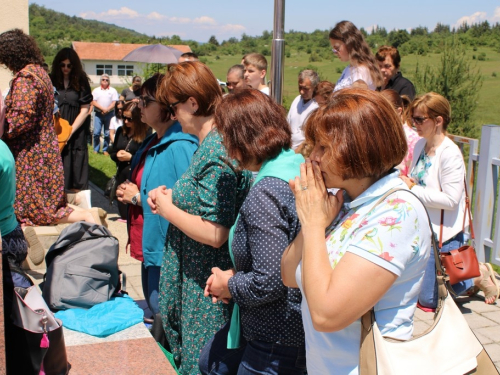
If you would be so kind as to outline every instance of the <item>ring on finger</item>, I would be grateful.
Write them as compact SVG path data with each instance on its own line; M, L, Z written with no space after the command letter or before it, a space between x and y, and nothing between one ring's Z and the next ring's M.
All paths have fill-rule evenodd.
M304 186L303 186L300 188L304 191L308 189L308 186L306 185Z

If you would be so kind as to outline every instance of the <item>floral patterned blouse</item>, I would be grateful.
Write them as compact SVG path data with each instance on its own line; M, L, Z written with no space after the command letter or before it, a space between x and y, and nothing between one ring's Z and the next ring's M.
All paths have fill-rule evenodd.
M5 131L3 138L14 156L16 167L16 194L15 209L17 220L21 223L29 225L50 225L72 212L72 208L67 208L64 192L64 172L56 134L54 129L53 116L54 100L52 83L46 72L39 65L28 65L15 75L12 81L11 88L5 100L6 108L6 116Z
M415 166L412 171L410 177L414 179L416 184L420 186L427 187L426 180L428 176L428 171L433 162L435 156L428 156L425 151L425 148L423 148L419 156Z
M380 197L393 188L408 190L403 181L397 177L399 172L395 171L374 184L352 202L345 204L343 209L328 229L326 235L326 245L331 267L335 268L345 254L350 252L389 271L398 276L395 282L374 307L376 320L383 335L405 340L411 337L413 330L413 317L422 279L430 250L430 229L424 207L414 195L405 191L395 191L380 203L376 204ZM341 331L329 333L318 332L313 327L306 298L302 298L302 314L306 339L307 370L309 374L333 373L338 374L357 373L356 369L359 363L360 321L358 320ZM296 273L296 280L302 291L300 263Z

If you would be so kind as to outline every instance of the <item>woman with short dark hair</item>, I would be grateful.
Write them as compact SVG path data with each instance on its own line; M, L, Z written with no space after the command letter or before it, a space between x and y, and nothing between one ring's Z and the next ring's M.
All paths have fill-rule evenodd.
M84 71L78 55L72 48L64 48L56 54L52 66L51 77L52 83L57 91L56 98L61 118L67 120L72 127L70 137L61 154L63 163L66 191L75 192L88 189L88 155L87 138L90 134L89 110L90 104L93 100L88 77Z
M187 169L198 146L198 140L192 135L183 133L180 124L176 121L170 118L170 113L166 106L161 106L156 99L157 88L163 78L164 74L155 74L142 85L139 101L141 120L152 128L156 132L147 138L132 159L131 166L130 180L118 186L117 195L120 204L128 204L128 228L130 247L130 256L142 262L141 272L142 286L145 299L151 312L155 315L159 312L158 300L159 296L160 270L169 222L159 215L154 215L146 202L149 191L162 185L171 188ZM145 322L151 322L149 317L145 317Z
M220 300L226 303L233 299L241 321L241 340L237 340L240 323L236 318L237 311L233 312L233 320L214 335L200 355L200 369L202 374L210 374L215 369L220 373L236 374L240 371L251 371L269 374L303 374L305 370L305 348L300 310L300 291L283 286L280 273L280 260L285 249L298 234L300 226L295 208L295 200L287 182L300 173L300 165L305 159L291 149L291 132L284 110L269 97L258 90L244 89L236 91L225 97L215 111L215 122L230 156L238 160L241 167L258 173L253 185L240 210L237 220L231 229L229 248L235 268L226 270L214 267L205 289L205 295L211 297L214 303Z
M200 62L184 62L169 66L158 90L157 99L160 105L171 110L172 118L179 121L183 132L196 136L200 143L188 169L170 190L163 186L150 192L149 204L153 213L157 213L170 222L167 236L162 267L160 287L160 309L166 336L181 374L198 374L198 358L201 349L213 335L229 318L231 306L224 304L211 304L203 295L205 282L210 275L212 266L227 270L231 265L227 244L230 229L250 187L251 173L241 170L236 161L230 159L223 145L221 136L215 127L214 110L223 98L216 78L207 66Z
M282 275L285 286L300 288L302 293L302 318L305 332L308 374L358 374L361 328L360 317L374 307L376 321L383 335L400 340L410 339L413 331L413 318L426 263L430 253L431 233L424 206L408 189L398 177L399 173L394 167L400 163L407 151L405 135L399 118L389 102L373 91L362 89L347 89L335 93L329 103L314 112L306 123L306 138L314 147L309 159L301 168L300 178L296 177L290 184L295 196L298 216L302 226L301 232L282 257ZM335 195L327 192L329 188L342 189ZM386 193L390 194L380 201Z

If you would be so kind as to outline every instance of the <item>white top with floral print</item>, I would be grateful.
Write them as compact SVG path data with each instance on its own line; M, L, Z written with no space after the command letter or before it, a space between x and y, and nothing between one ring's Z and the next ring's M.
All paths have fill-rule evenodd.
M333 269L346 252L351 252L397 275L396 281L374 307L376 321L383 335L405 340L411 337L413 330L413 317L425 267L430 253L430 229L425 209L415 196L405 191L397 191L374 207L379 198L393 188L408 189L398 176L399 172L394 172L379 180L353 201L345 204L344 208L327 230L326 242L328 254ZM358 320L341 331L329 333L318 332L313 327L306 299L303 298L301 307L306 339L307 368L309 374L358 374L360 335L360 321ZM301 263L296 272L296 280L301 290ZM363 298L362 294L352 298Z

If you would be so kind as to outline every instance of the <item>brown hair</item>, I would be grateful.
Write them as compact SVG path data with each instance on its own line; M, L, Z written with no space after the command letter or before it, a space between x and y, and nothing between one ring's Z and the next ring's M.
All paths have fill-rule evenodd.
M84 72L81 61L77 53L71 48L62 48L56 55L53 61L50 76L52 80L53 85L58 89L64 89L64 79L62 71L60 65L64 60L68 59L72 66L70 74L70 81L69 85L76 91L80 91L81 87L84 83L84 79L88 81L88 75Z
M330 31L329 38L342 41L346 46L348 52L351 65L355 66L364 65L369 69L373 83L377 86L381 86L383 82L383 78L373 54L370 48L364 39L363 35L351 21L341 21Z
M394 90L390 89L387 89L380 92L380 93L384 98L388 100L395 109L401 108L402 109L402 113L401 115L403 122L407 122L407 112L409 101L409 99L406 95L405 98L404 98L398 94L399 93Z
M229 156L237 159L243 168L254 163L258 164L275 157L284 149L289 149L291 145L291 130L286 118L285 110L268 96L258 90L250 89L235 89L232 93L225 96L215 112L215 124L222 137Z
M34 38L26 34L20 29L13 29L0 34L0 63L6 66L9 70L15 74L29 64L42 65L44 61L42 54Z
M335 89L335 84L332 83L328 81L320 81L316 87L314 89L313 94L313 98L319 95L326 101L324 102L328 102L333 93L334 87Z
M379 48L375 56L378 61L383 62L387 56L390 56L392 60L395 67L395 68L399 68L400 66L401 58L397 48L390 46L388 46L384 45Z
M122 113L127 112L131 112L133 125L134 134L132 138L136 143L142 143L146 137L148 132L149 126L143 122L142 123L141 116L141 110L136 102L130 101L132 102L125 103ZM127 133L128 130L126 126L123 126L123 131L125 135L129 135Z
M407 152L407 140L400 119L388 101L381 97L379 93L370 90L354 89L344 89L334 93L329 103L311 113L306 123L306 141L311 144L319 144L325 148L325 156L341 179L359 179L367 177L381 178L402 161Z
M440 115L443 119L443 130L446 131L447 127L451 121L451 107L449 101L441 95L434 92L430 92L419 96L414 99L409 110L410 115L412 116L416 108L422 111L428 116L434 119Z
M168 106L169 102L168 98L175 98L176 101L185 102L191 97L197 101L198 109L193 115L196 116L209 116L213 115L216 106L220 101L222 97L222 93L216 78L211 70L203 63L197 61L193 62L185 62L177 64L169 64L165 76L160 82L156 96L161 105Z

